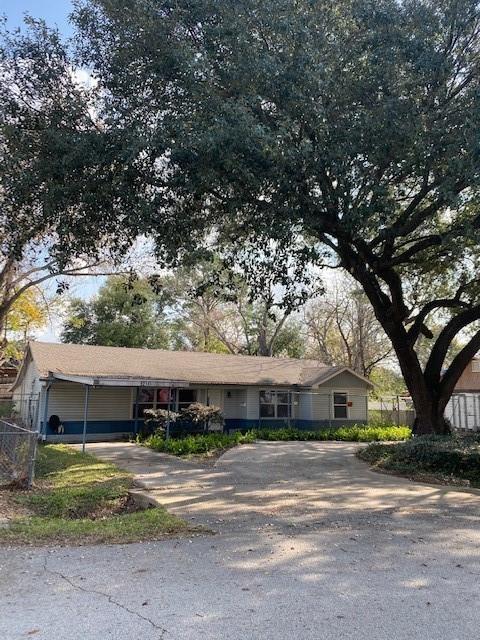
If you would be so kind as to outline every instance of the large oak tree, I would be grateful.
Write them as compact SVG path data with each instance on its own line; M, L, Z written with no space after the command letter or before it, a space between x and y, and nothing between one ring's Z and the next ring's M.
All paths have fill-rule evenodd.
M98 91L93 83L81 83L70 50L55 30L51 30L42 22L27 18L24 29L10 32L0 19L0 336L4 335L8 315L22 296L55 277L60 288L65 285L65 278L105 272L105 260L121 257L135 238L137 229L135 193L128 170L128 163L121 164L125 137L101 120ZM0 337L0 362L5 350L5 341Z
M362 287L394 349L417 411L417 433L444 432L443 411L461 372L480 347L478 286L480 93L479 2L472 0L338 0L334 3L303 0L85 0L75 18L81 31L84 60L94 70L106 97L105 112L136 138L135 158L142 163L145 202L161 253L166 258L202 245L206 238L241 249L258 244L260 255L272 241L284 246L301 237L306 247L327 251L323 258L348 271ZM426 366L422 367L415 348L421 335L432 341ZM446 368L445 357L453 340L468 330L463 347ZM428 325L442 326L435 338Z

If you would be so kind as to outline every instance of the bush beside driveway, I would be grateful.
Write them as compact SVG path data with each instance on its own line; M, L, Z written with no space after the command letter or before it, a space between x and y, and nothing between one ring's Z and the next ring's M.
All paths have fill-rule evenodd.
M408 426L379 425L371 426L361 424L328 428L320 428L316 430L303 430L290 427L280 428L262 428L250 430L244 433L239 431L228 434L218 433L195 434L166 439L163 429L157 433L144 437L138 437L138 442L156 451L178 456L201 455L219 455L228 449L239 445L250 444L257 440L276 441L334 441L357 442L398 441L409 439L413 433Z
M437 482L444 484L480 487L480 435L466 436L427 436L415 438L407 442L395 444L373 444L357 453L359 458L370 464L374 469L404 476L414 480Z

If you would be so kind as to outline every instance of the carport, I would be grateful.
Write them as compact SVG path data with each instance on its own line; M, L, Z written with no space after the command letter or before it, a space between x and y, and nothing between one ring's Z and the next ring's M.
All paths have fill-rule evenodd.
M91 390L103 388L125 389L126 388L134 390L134 416L133 420L134 426L133 430L136 435L138 431L139 419L139 397L140 389L159 388L167 390L168 398L172 399L172 390L175 389L188 387L188 383L184 381L178 381L159 379L128 378L110 377L96 377L68 375L54 372L49 372L47 383L45 389L44 401L43 424L46 433L46 427L49 423L49 410L50 390L57 381L72 383L79 385L83 388L83 412L82 447L84 452L88 433L89 408L90 394ZM172 410L170 400L167 404L167 410Z

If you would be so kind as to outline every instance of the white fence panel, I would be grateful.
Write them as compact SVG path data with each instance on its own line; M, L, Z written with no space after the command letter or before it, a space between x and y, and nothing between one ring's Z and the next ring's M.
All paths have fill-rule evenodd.
M447 405L445 413L446 418L451 422L452 426L458 429L468 431L476 431L480 430L480 393L465 393L461 394L454 394Z

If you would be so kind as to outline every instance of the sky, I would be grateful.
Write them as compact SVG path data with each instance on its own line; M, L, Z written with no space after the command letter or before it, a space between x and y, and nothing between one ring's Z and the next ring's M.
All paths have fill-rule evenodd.
M6 15L10 28L21 26L24 14L27 13L36 18L42 18L51 26L55 25L63 33L68 36L73 32L68 22L68 16L72 10L72 3L68 0L0 0L0 15Z

